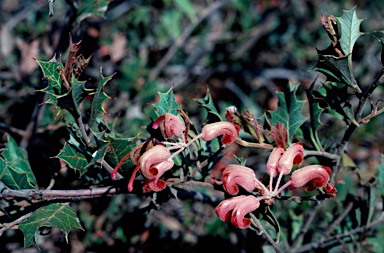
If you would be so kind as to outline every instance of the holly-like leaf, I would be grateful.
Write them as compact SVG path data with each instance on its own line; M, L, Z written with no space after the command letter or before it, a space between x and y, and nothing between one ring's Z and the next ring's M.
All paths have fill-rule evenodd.
M61 151L56 157L66 162L70 167L71 168L79 171L82 176L86 171L87 171L89 162L83 152L73 145L72 145L67 142L66 142L62 150Z
M343 14L342 17L337 17L337 21L339 26L339 31L341 34L341 36L339 40L342 50L346 56L353 52L353 48L355 43L360 36L364 34L365 33L360 32L360 26L363 19L361 19L357 18L356 13L356 6L349 10L343 10Z
M3 168L0 174L2 177L0 178L2 182L12 189L18 190L21 189L32 189L37 187L37 182L35 177L31 169L28 159L26 151L18 146L16 142L12 137L8 135L7 140L7 145L5 149L2 154L6 165L5 169Z
M297 131L300 127L307 119L307 118L303 116L302 111L305 101L298 100L296 97L296 91L298 87L290 84L290 92L276 92L279 100L279 104L278 109L274 111L270 111L271 118L269 120L270 125L275 125L279 122L284 125L288 132L288 141L290 142Z
M37 210L25 221L19 225L19 229L23 231L24 237L24 247L28 247L34 244L36 240L37 230L41 227L57 227L64 233L67 238L69 232L73 228L83 229L73 209L69 205L68 203L54 203L46 206L42 207Z
M213 100L210 93L209 89L207 89L207 92L204 98L196 99L195 99L197 103L198 103L202 106L207 109L208 113L217 117L218 121L222 121L222 117L221 116L218 112L213 102Z
M181 106L176 102L172 87L166 92L164 93L158 92L159 96L159 102L152 105L155 107L155 111L158 117L166 113L170 113L176 115L178 115L178 109L181 109Z
M48 86L40 91L47 93L49 95L49 99L44 103L47 103L57 105L57 97L62 95L66 92L63 92L62 85L62 80L58 71L58 68L64 69L64 67L62 63L61 62L57 62L55 58L54 58L49 61L48 62L36 60L41 69L43 73L44 79L45 77L48 81Z
M113 75L106 77L103 76L100 69L100 81L93 98L92 103L91 113L89 121L89 125L93 130L97 132L97 130L98 132L96 119L100 114L105 113L105 111L103 107L103 103L108 99L110 98L104 91L104 87L107 83L109 81L112 79Z
M115 167L125 155L126 155L136 146L136 142L131 140L123 139L112 139L108 146L108 153L106 154L105 159L111 166ZM121 168L125 171L132 167L133 165L131 159L127 159L123 164Z
M314 69L314 70L318 71L322 73L327 76L327 81L342 83L349 86L353 87L353 77L349 67L348 56L341 57L337 57L332 55L324 55L322 51L318 50L319 59L317 64Z

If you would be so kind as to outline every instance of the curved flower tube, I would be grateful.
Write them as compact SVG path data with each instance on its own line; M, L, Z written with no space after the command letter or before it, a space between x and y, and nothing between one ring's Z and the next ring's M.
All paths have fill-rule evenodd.
M159 145L157 145L148 150L140 157L139 162L141 170L143 176L149 179L155 178L159 173L160 171L155 165L156 165L165 161L167 161L170 156L170 152L165 146Z
M234 195L238 194L239 192L239 186L240 186L249 192L252 192L255 188L256 184L258 180L256 178L253 170L247 167L239 165L229 165L223 170L223 174L222 179L224 188L229 194Z
M251 195L247 196L241 195L242 196L237 196L223 201L216 207L215 211L220 219L226 222L230 221L235 226L239 228L247 228L250 224L250 219L245 217L245 215L254 211L260 206L260 202L256 197Z
M216 137L223 135L222 140L221 138L222 143L226 145L232 143L236 139L238 134L238 130L234 124L229 122L215 122L217 123L213 123L205 125L202 130L202 136L203 140L207 141L211 140Z
M284 175L289 174L292 169L293 165L293 164L298 165L302 163L304 156L304 151L303 146L301 142L300 142L292 144L286 151L285 151L283 155L280 159L278 165L278 167L279 173Z
M174 163L171 159L169 159L165 161L160 163L153 166L152 169L157 170L157 174L156 177L149 179L147 178L145 183L144 186L145 191L155 191L155 192L163 190L166 186L166 184L164 180L160 179L161 176L167 171L173 167Z
M278 146L273 149L268 159L266 170L267 172L270 176L272 178L276 177L279 173L278 166L280 158L283 156L284 152L284 148L283 148L280 146Z
M170 139L174 137L174 136L178 137L182 134L185 129L185 126L183 122L176 116L170 113L165 113L167 114L162 115L158 118L155 121L152 126L153 129L157 129L160 126L161 131L164 137L168 139Z
M309 165L311 166L306 166L293 172L289 180L289 189L293 190L292 189L304 186L306 191L311 191L317 188L325 186L328 182L330 177L331 172L330 168L325 166L319 165Z

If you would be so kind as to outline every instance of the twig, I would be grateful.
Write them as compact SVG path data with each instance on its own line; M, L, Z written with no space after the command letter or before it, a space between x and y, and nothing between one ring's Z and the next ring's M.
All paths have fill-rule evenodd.
M33 213L34 212L30 212L9 223L4 223L0 225L3 226L0 230L0 237L6 231L18 225L29 218Z
M249 214L252 220L256 225L258 228L266 238L268 241L272 246L275 250L276 253L280 253L281 251L277 245L277 244L268 233L257 218L256 218L254 214L251 213Z
M353 202L349 202L349 203L345 208L343 211L336 219L328 228L323 234L322 237L324 238L328 237L331 232L336 228L336 226L342 222L345 217L351 210L354 204Z
M302 246L294 251L292 252L298 253L305 252L309 251L313 249L317 249L323 247L331 245L334 243L339 243L339 241L346 237L350 237L354 235L354 234L361 233L373 228L374 227L383 223L384 223L384 218L381 218L371 223L364 226L359 227L348 232L342 234L338 234L325 240L320 240L316 242L309 243Z
M331 159L332 160L338 160L340 158L337 154L333 154L328 152L316 151L312 151L312 150L310 151L305 151L305 156L320 156Z
M20 190L14 190L6 188L0 194L0 198L12 198L16 197L31 200L40 200L44 201L49 200L64 200L66 199L77 200L93 198L104 196L109 196L127 192L127 190L119 187L111 186L106 186L108 187L103 187L87 189L69 190L36 190L32 189Z
M305 223L300 230L300 232L294 240L290 249L286 251L288 252L297 253L296 248L302 240L306 233L308 232L309 228L313 223L315 216L316 218L317 213L321 206L320 205L316 205L309 213Z
M229 0L222 0L224 1L219 1L215 2L203 10L200 16L195 20L190 23L184 30L181 35L178 39L167 52L152 71L149 73L148 77L148 81L152 81L156 79L161 71L168 63L180 47L184 45L186 41L190 36L196 27L206 18L213 12L219 9L229 2Z

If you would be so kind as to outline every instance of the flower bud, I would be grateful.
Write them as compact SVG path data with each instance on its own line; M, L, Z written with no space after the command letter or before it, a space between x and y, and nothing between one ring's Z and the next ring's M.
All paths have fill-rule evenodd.
M205 125L202 130L202 136L203 140L207 141L211 140L216 137L223 135L222 140L221 138L222 143L227 145L228 144L232 143L236 139L238 134L238 130L235 126L235 125L229 122L215 122L217 123L213 123Z
M304 186L306 191L311 191L317 188L325 186L328 183L330 176L331 171L329 167L324 166L320 165L309 165L311 166L306 166L293 172L290 178L289 177L290 184L289 189L293 190L292 189Z
M229 194L234 195L238 194L239 190L239 186L240 186L249 192L252 192L255 188L257 179L256 178L253 170L247 167L239 165L229 165L224 169L222 179L224 188Z
M160 125L160 128L164 137L164 138L169 139L173 138L174 136L178 137L182 134L185 129L185 126L183 122L176 116L170 113L165 113L167 114L162 115L157 119L155 121L152 126L153 129L157 129Z
M301 142L297 142L299 143L295 143L288 148L280 159L278 165L278 169L280 174L281 173L284 175L289 174L292 169L293 165L293 164L298 165L302 163L304 156L304 151L303 146Z

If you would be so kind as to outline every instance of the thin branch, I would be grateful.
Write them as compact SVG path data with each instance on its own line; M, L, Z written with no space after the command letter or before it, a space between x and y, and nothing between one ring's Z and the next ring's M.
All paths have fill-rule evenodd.
M114 169L111 165L110 165L104 160L102 160L101 163L104 168L109 172L112 173ZM119 173L117 171L115 178L115 179L120 180L118 179L123 179L123 176Z
M252 220L265 237L275 250L276 253L280 253L282 252L277 245L277 244L273 239L268 233L254 214L251 213L249 214Z
M184 30L181 35L178 39L167 52L152 71L150 72L148 77L148 81L152 81L156 79L163 68L166 66L173 56L181 46L185 45L186 40L189 38L194 30L201 22L215 11L219 9L229 2L229 0L224 0L222 1L215 2L203 10L200 16L195 20L190 23Z
M320 156L331 159L332 160L338 160L340 157L336 154L328 153L330 152L315 151L309 150L311 151L305 151L305 156Z
M0 226L4 226L1 228L0 229L0 237L6 231L18 225L28 219L33 213L34 212L30 212L9 223L6 223L0 224Z
M325 240L319 240L316 242L308 243L299 248L295 249L293 252L297 253L306 252L314 249L323 248L327 246L331 245L334 243L339 243L339 241L346 237L351 237L356 234L358 233L362 233L384 223L384 219L383 217L371 223L364 226L359 227L348 232L342 233L344 234L338 234Z
M324 232L322 237L324 238L328 237L331 232L336 228L336 226L342 222L347 214L350 212L354 204L353 202L349 202L349 204L345 207L343 211L336 219L328 228L328 229Z

